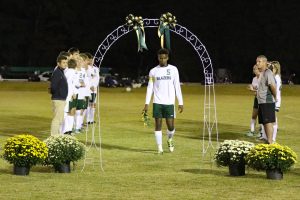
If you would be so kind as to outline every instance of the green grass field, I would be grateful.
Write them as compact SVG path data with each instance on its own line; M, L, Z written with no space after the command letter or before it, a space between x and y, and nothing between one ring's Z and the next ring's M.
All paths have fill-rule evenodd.
M0 199L129 199L291 199L300 199L300 168L298 163L290 172L284 173L284 179L280 181L268 180L264 171L259 172L249 169L244 177L229 177L227 167L219 168L209 161L212 148L202 160L202 140L204 87L199 85L183 85L183 91L185 108L183 113L177 115L175 141L176 148L174 153L168 153L166 143L164 155L157 155L153 131L153 119L150 127L144 127L141 118L141 111L144 105L144 101L146 88L135 89L131 92L125 92L124 88L117 88L111 89L101 88L100 109L101 115L102 155L104 172L100 171L99 158L99 153L94 147L89 151L86 165L82 173L83 160L77 163L71 174L62 174L54 173L52 167L42 166L36 166L31 169L30 175L25 177L12 175L12 165L0 158ZM1 153L6 138L16 134L29 133L45 140L50 134L51 110L50 96L47 92L48 83L18 83L0 82L0 135ZM215 85L219 136L219 141L226 139L238 139L256 142L254 139L244 136L249 126L252 108L253 98L244 84L238 85ZM283 85L282 106L278 116L279 124L278 143L290 146L300 156L300 133L299 129L300 117L300 87ZM85 142L85 133L78 136L81 141ZM91 132L87 134L90 141ZM162 130L166 131L166 125Z

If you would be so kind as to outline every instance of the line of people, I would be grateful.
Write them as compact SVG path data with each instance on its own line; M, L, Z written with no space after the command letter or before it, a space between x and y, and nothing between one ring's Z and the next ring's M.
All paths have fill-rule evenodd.
M97 92L100 78L99 73L99 69L93 65L93 56L89 53L80 53L79 49L73 47L68 50L68 52L61 52L57 58L57 65L54 70L51 79L50 90L52 103L53 117L51 125L51 135L80 133L83 128L84 119L88 125L95 123L94 120L95 113Z
M268 62L266 57L263 55L259 55L256 60L256 63L253 67L253 72L255 76L252 81L252 83L248 87L249 90L253 92L255 96L254 101L251 121L250 124L250 132L247 133L247 136L253 137L257 136L259 140L262 140L270 144L276 142L276 140L278 129L278 121L277 117L275 113L279 111L281 104L281 93L282 83L280 74L281 68L279 61L274 61ZM260 130L259 134L255 136L255 128L257 116L259 118Z

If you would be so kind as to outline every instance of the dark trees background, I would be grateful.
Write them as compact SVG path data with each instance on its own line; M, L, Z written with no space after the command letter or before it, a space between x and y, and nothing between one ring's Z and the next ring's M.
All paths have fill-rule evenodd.
M293 73L300 77L300 71L298 66L300 61L300 19L299 15L300 7L300 1L294 0L285 1L281 0L232 0L224 1L208 0L162 1L120 0L116 1L110 0L86 0L82 1L70 0L0 0L0 65L17 66L55 66L55 60L58 53L71 47L78 47L81 51L94 53L104 38L117 27L125 23L125 17L130 13L148 18L158 18L161 14L169 11L177 17L179 24L186 27L197 36L206 47L212 60L214 69L225 68L231 70L233 82L249 82L251 78L251 70L257 55L264 54L271 60L279 60L282 66L283 78ZM120 74L134 76L148 74L149 69L156 64L156 52L159 47L159 42L156 29L146 29L146 40L149 50L143 53L137 53L137 45L135 33L131 32L116 42L107 53L102 66L111 67ZM190 45L179 36L172 34L172 53L171 62L179 68L183 81L201 81L203 76L201 63Z

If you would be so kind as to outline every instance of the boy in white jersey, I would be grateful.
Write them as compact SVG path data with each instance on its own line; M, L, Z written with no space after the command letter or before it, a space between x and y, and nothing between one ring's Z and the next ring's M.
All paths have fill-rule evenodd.
M75 73L75 69L77 65L77 63L75 59L70 59L68 62L68 67L65 71L65 75L67 79L68 85L68 95L66 101L67 102L65 108L65 116L63 129L63 133L66 134L71 134L72 132L73 127L74 123L74 117L76 109L77 101L77 94L78 96L77 88L74 86L78 85L78 81L76 78Z
M85 102L82 115L83 117L83 118L82 125L84 120L84 119L86 116L88 106L90 97L91 96L90 87L91 83L90 82L90 78L88 77L89 71L88 65L89 61L87 55L84 53L80 53L80 57L83 59L82 66L81 66L83 71L85 72L86 76L86 78L84 90Z
M174 152L173 136L175 132L174 124L175 110L174 112L175 97L176 95L178 102L178 109L181 114L183 111L183 101L180 84L179 75L178 71L176 67L167 63L169 56L169 51L166 49L160 49L158 52L158 57L159 65L150 70L145 105L143 111L146 112L148 111L148 106L151 100L152 94L154 92L153 103L153 116L155 119L155 136L159 154L163 154L162 139L162 118L166 118L168 140L167 141L170 152Z
M86 87L88 84L87 75L84 69L80 68L83 64L83 60L81 56L80 55L77 59L78 64L75 71L75 75L77 78L79 84L75 86L78 90L78 97L76 109L75 120L75 133L80 133L82 127L83 119L83 113L86 106L86 98L85 100L86 92Z
M94 119L96 104L96 100L98 87L100 78L99 73L99 68L94 66L93 63L93 56L89 53L84 53L87 55L88 59L88 77L90 81L90 89L91 95L89 100L89 104L87 110L87 122L88 124L92 124L94 123Z

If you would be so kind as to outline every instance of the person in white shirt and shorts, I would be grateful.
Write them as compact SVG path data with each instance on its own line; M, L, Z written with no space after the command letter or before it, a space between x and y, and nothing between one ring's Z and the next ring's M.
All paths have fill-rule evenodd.
M153 93L153 116L155 119L155 136L159 154L163 154L162 139L162 118L166 118L167 132L168 139L167 142L170 153L174 151L174 143L173 138L175 131L174 122L175 114L175 96L177 97L178 103L178 110L181 114L183 111L183 101L178 70L175 66L168 64L169 55L169 51L166 49L160 49L158 52L158 57L159 65L150 70L149 76L149 80L147 89L145 105L143 111L146 112L148 111L148 107Z

